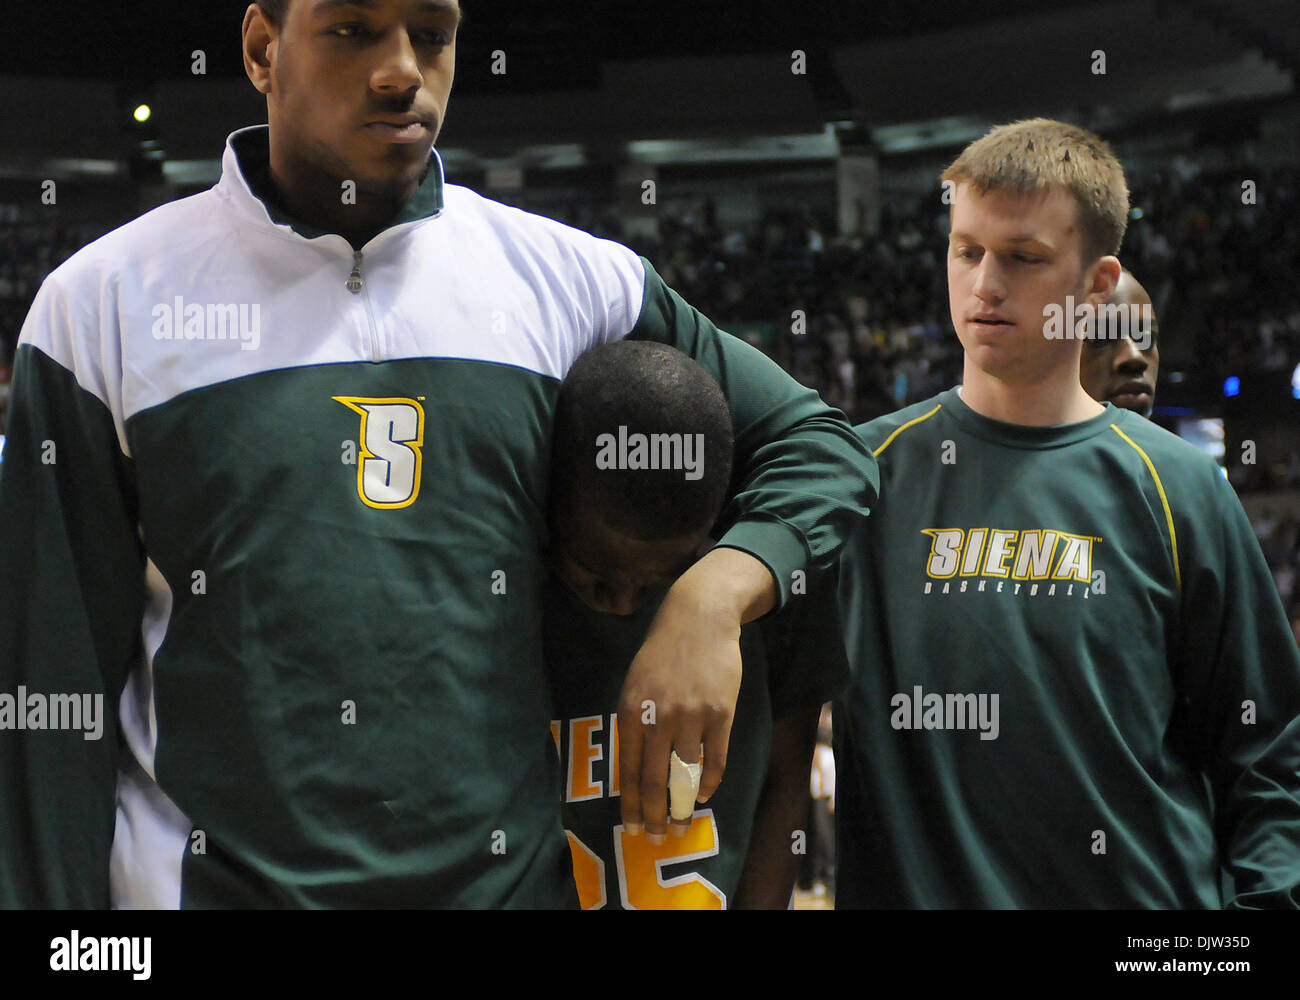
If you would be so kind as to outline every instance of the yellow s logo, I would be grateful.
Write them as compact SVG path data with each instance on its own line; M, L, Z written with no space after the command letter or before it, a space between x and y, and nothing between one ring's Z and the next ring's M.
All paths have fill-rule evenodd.
M359 497L367 506L377 509L398 509L410 506L418 498L421 476L425 414L420 402L411 398L370 398L337 396L333 398L361 416L360 440L362 451L358 461L357 486Z

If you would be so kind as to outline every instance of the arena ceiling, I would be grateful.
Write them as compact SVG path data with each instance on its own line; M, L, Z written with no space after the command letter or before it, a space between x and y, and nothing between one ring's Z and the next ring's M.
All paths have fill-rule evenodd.
M543 90L597 84L600 64L606 60L751 54L911 36L1034 12L1048 6L1065 8L1083 5L1084 0L1045 4L1040 0L965 0L943 3L909 0L665 0L644 4L620 0L573 0L555 5L528 0L462 0L467 26L459 44L462 71L457 85L470 90L493 81L474 71L482 56L500 48L517 55L522 63L547 67L548 73L528 73L523 85ZM249 0L40 0L7 10L1 72L6 74L73 77L82 79L159 81L190 76L190 51L199 47L211 53L213 75L244 76L238 50L239 25Z
M1064 0L963 0L939 4L920 0L673 0L551 4L513 0L462 0L467 22L458 44L456 90L441 143L486 162L520 149L618 148L649 140L764 147L790 136L792 156L819 149L828 129L866 137L888 153L960 144L994 121L1036 114L1067 116L1108 134L1141 131L1157 120L1193 116L1205 127L1235 129L1254 105L1291 97L1300 60L1300 4L1295 0ZM245 78L237 40L244 0L45 0L13 7L0 43L0 158L119 157L132 140L123 127L123 106L137 95L152 105L169 160L210 158L231 128L265 119L264 103ZM190 70L195 49L207 53L207 74L197 79ZM509 53L509 74L490 72L493 51ZM791 75L791 52L807 52L807 74ZM1097 51L1105 52L1105 73L1095 72Z

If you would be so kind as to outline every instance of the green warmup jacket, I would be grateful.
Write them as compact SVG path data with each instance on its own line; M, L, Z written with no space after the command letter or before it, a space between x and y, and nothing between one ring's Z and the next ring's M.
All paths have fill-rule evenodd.
M953 390L858 428L881 465L881 501L842 555L840 597L853 682L835 709L837 780L837 906L905 908L1190 908L1300 906L1300 656L1256 539L1235 494L1210 457L1145 419L1113 407L1080 424L1043 428L1014 426L978 416Z
M785 599L795 570L828 563L874 499L875 463L843 418L764 357L691 310L633 251L445 184L437 154L417 195L393 224L360 248L286 219L269 184L268 130L261 126L232 134L215 188L156 209L76 253L44 281L20 335L0 490L0 907L551 907L577 904L561 819L541 637L544 529L551 415L559 383L583 349L629 336L668 343L695 357L721 384L734 414L739 463L725 544L752 553L772 569Z

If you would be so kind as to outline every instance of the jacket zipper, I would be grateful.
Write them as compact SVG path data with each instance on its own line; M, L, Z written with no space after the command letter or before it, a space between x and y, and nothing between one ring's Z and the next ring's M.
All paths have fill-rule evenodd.
M376 326L374 320L371 302L362 272L363 255L361 251L354 251L353 260L353 268L346 282L347 290L353 294L361 294L365 307L369 332L368 343L370 362L379 362L378 339Z

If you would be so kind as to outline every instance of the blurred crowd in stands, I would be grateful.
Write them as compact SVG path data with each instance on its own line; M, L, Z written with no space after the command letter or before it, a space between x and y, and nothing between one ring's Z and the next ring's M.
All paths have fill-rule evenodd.
M1204 172L1194 162L1180 156L1167 171L1141 178L1134 186L1133 203L1142 216L1131 221L1122 256L1151 291L1157 304L1167 297L1169 318L1193 334L1197 358L1217 379L1232 373L1290 370L1300 361L1300 290L1295 283L1300 271L1300 233L1292 223L1300 203L1300 170L1245 169Z
M0 435L4 431L8 408L10 368L20 331L35 294L47 274L79 249L126 220L115 223L89 223L79 220L70 222L57 207L23 206L0 203Z
M83 246L126 221L98 224L69 220L58 207L23 206L0 203L0 365L9 365L25 317L37 290L47 274Z
M1252 523L1273 575L1283 605L1287 610L1300 643L1300 516L1296 516L1294 506L1288 508L1284 503L1264 508ZM1278 508L1286 509L1286 513L1279 515Z
M882 206L879 235L844 237L805 207L767 212L751 232L720 228L711 202L685 210L668 209L660 216L657 240L626 237L617 220L605 215L591 230L626 243L653 262L667 283L719 326L748 340L857 422L881 415L955 385L961 372L961 351L948 318L946 279L947 214L936 198L930 211Z
M961 354L948 314L945 255L948 217L936 190L933 198L903 206L884 203L878 236L842 238L805 208L768 213L751 233L722 230L709 203L661 217L658 241L624 240L653 261L670 285L719 325L750 339L858 422L928 397L960 380ZM1177 157L1166 170L1131 175L1133 209L1120 259L1150 290L1164 331L1178 327L1194 346L1197 362L1216 385L1230 373L1290 370L1300 361L1300 229L1292 223L1300 206L1300 170L1232 170L1203 175L1194 162ZM605 214L603 235L624 239L618 223ZM807 317L802 325L791 315L798 309Z
M652 261L668 284L719 326L750 341L858 423L950 388L961 378L961 351L949 318L946 279L947 211L936 188L933 197L883 205L877 235L840 237L829 221L801 205L769 212L746 230L719 225L715 206L709 201L663 205L656 239L633 237L612 209L583 202L557 214L563 221L626 243ZM1176 328L1193 344L1197 366L1215 380L1231 373L1288 370L1300 363L1300 248L1300 172L1294 168L1207 171L1180 156L1158 171L1130 171L1133 210L1121 257L1152 294L1163 335ZM0 206L0 384L32 297L45 275L79 247L114 227L66 219L57 208ZM1300 518L1300 504L1293 500L1290 511L1258 524L1261 539L1300 638ZM1300 449L1288 461L1230 470L1238 490L1274 489L1300 485Z

